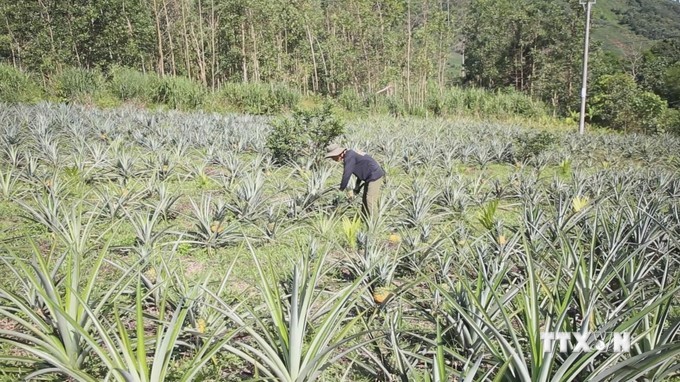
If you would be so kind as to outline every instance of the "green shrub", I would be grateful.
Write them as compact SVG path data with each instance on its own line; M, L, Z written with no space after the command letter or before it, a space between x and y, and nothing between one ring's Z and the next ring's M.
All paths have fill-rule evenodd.
M154 102L164 104L174 109L190 110L198 108L203 104L206 94L206 89L199 83L185 77L178 76L176 77L166 77L159 79L154 96Z
M659 124L659 132L666 132L675 134L680 136L680 110L671 108L667 108L664 112Z
M427 112L426 108L418 105L413 105L407 110L409 110L408 114L411 116L420 117L426 117L427 113Z
M466 97L465 90L458 87L452 87L454 88L447 89L444 94L442 104L443 102L444 113L451 115L465 114L467 108L466 101Z
M272 153L274 160L280 164L295 161L300 157L314 155L320 151L336 138L344 133L344 124L333 115L330 102L321 107L311 110L295 110L291 117L278 119L272 122L272 130L267 138L267 147Z
M301 96L299 92L284 85L276 84L270 86L270 92L272 93L278 107L279 107L279 111L286 110L290 110L294 108L300 100Z
M490 97L488 92L482 89L476 88L469 88L465 90L464 104L466 109L471 112L475 114L479 114L484 111L485 107L485 100Z
M236 109L251 114L262 115L273 114L292 109L297 105L301 96L299 92L295 91L284 85L276 84L272 85L262 84L252 84L230 83L225 85L220 89L219 96L224 102Z
M665 70L663 74L663 81L662 92L656 94L660 94L664 99L668 100L668 103L672 105L680 105L680 61L679 61L667 68Z
M390 96L386 99L387 109L391 115L396 116L402 116L406 114L406 107L402 101L396 96Z
M512 89L512 90L500 93L499 93L497 98L506 100L507 108L502 111L506 115L515 115L527 117L538 117L547 115L547 106L540 101L532 98L528 95Z
M593 96L590 105L592 122L601 126L626 131L655 132L662 128L664 112L667 108L667 103L657 95L640 89L634 79L626 74L617 74L613 75L604 75L596 81L593 87Z
M636 128L644 132L657 132L661 126L665 110L668 108L666 101L656 94L641 90L633 100L633 111L638 119Z
M346 110L350 112L357 112L362 110L365 106L361 96L353 89L345 89L338 97L338 103Z
M552 133L545 131L538 132L540 133L528 132L520 135L515 138L514 147L515 145L514 155L516 160L523 161L536 156L547 150L557 142L557 137Z
M444 114L453 115L467 114L494 117L504 117L516 115L528 117L535 117L547 115L548 108L540 101L534 100L529 96L511 88L502 91L494 92L478 88L463 88L454 87L446 90L441 101L429 101L428 108L434 111L436 106L440 106Z
M434 92L430 92L427 99L426 109L430 112L435 116L441 116L443 113L443 104L442 97L438 93Z
M64 100L81 101L85 99L93 97L104 88L104 78L100 71L69 67L64 70L54 78L54 88L57 97Z
M373 93L367 93L362 98L362 106L375 112L379 111L380 112L385 112L386 106L381 104L380 100L384 100L386 96L382 95L377 95Z
M0 101L13 103L24 102L34 102L40 100L43 96L42 88L27 74L12 66L4 64L0 64Z
M133 100L145 103L152 103L160 82L159 76L155 73L143 73L133 69L118 66L111 69L109 84L108 88L114 96L123 101L128 101Z

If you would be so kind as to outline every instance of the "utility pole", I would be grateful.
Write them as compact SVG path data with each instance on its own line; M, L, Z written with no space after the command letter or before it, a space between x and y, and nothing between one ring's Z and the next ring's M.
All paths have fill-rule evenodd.
M589 42L589 36L591 13L592 4L595 4L596 0L579 0L580 4L586 5L586 18L585 41L584 48L583 69L583 73L581 95L581 104L580 117L579 132L582 136L585 132L585 115L586 99L587 77L588 62Z

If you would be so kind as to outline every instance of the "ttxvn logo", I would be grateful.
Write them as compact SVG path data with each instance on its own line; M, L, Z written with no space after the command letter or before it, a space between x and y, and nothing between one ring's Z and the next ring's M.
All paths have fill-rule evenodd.
M625 332L542 332L541 336L544 352L550 352L554 350L555 343L557 342L559 352L564 353L590 352L592 351L621 353L630 351L631 344L630 341L630 333Z

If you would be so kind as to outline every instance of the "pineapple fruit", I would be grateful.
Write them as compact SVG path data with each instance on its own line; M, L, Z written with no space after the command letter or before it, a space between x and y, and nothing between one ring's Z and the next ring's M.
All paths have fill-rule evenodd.
M575 197L572 202L572 206L575 212L578 212L584 208L588 205L589 199L586 197Z
M221 233L224 229L224 228L219 221L213 221L213 222L210 227L211 232L214 233Z
M157 280L157 276L156 269L152 267L149 267L144 273L145 276L153 283L155 283Z
M379 305L383 303L389 298L392 293L391 289L387 287L383 286L378 286L380 287L376 287L373 291L373 299L375 303Z
M501 245L505 245L507 242L508 241L505 235L500 235L498 238L498 243Z
M196 323L196 328L194 329L200 333L205 333L207 325L207 324L204 318L199 318Z

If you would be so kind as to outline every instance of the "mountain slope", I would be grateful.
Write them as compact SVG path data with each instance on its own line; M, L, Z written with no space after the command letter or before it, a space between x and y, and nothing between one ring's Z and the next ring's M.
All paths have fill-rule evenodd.
M669 0L598 0L592 7L592 33L593 41L601 43L604 49L620 56L628 55L632 52L643 50L647 48L657 41L670 38L680 38L680 2Z

